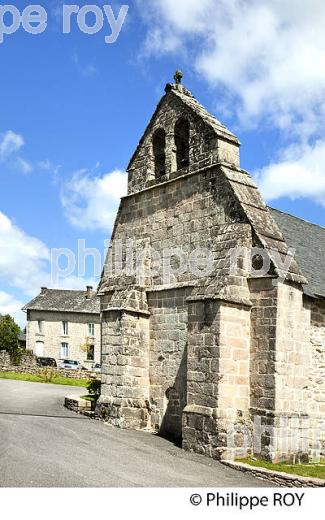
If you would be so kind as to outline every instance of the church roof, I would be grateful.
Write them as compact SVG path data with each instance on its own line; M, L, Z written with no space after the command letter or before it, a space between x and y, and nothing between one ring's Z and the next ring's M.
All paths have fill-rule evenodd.
M87 291L66 290L48 289L44 289L40 294L23 307L23 311L34 310L58 312L86 313L93 314L100 314L100 301L96 293L92 293L91 297L87 299Z
M280 229L285 239L288 246L296 250L295 258L302 272L308 281L308 285L304 286L305 293L312 296L320 296L325 297L325 228L316 225L291 215L269 207L270 212Z

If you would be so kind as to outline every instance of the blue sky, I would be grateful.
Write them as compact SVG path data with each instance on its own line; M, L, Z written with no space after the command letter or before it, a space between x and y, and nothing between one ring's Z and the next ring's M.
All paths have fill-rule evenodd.
M242 144L241 165L253 174L270 205L325 226L325 127L325 38L323 29L325 7L320 0L312 0L308 3L296 0L294 10L291 1L197 0L131 0L125 22L115 44L106 44L104 38L110 31L107 23L97 35L85 35L73 22L71 34L62 34L61 1L40 2L48 14L48 27L42 35L29 35L22 29L6 37L0 47L1 86L0 109L0 313L11 312L22 324L21 306L38 292L40 285L50 286L50 249L68 248L76 252L78 239L85 239L87 247L98 248L104 256L104 240L108 238L119 198L125 191L124 169L164 90L178 67L184 71L184 83L205 106L238 135ZM57 285L77 289L93 279L89 260L84 279L80 279L75 271ZM22 11L29 3L17 0L14 5ZM120 4L113 2L114 13L119 13ZM97 0L97 6L110 3ZM79 2L80 7L91 2Z

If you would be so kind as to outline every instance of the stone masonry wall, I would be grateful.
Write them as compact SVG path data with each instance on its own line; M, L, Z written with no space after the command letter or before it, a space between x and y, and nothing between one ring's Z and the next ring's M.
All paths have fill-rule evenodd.
M101 288L103 319L102 329L103 369L103 381L101 403L110 406L109 422L123 426L130 423L122 417L122 409L130 408L130 403L121 402L124 387L126 396L130 395L129 385L122 380L129 381L129 372L133 370L133 358L127 357L124 366L115 366L113 361L123 348L123 336L115 330L116 318L114 312L123 312L123 306L131 307L126 293L140 286L147 292L150 338L150 370L148 387L146 378L138 377L136 384L137 396L132 406L139 409L134 411L137 423L179 437L181 430L181 411L186 403L185 367L186 351L186 326L185 289L188 296L197 285L204 291L219 295L223 290L224 297L231 300L242 297L245 292L243 277L230 276L230 250L238 244L247 245L251 243L251 228L242 213L220 169L214 168L186 178L179 178L171 183L158 185L149 190L128 197L122 201L106 265L116 266L116 244L126 244L129 239L139 245L139 249L149 247L161 254L165 251L180 249L188 256L199 248L208 248L212 258L208 275L193 271L190 264L181 270L177 264L167 281L161 272L147 273L140 281L136 275L125 272L110 272ZM141 341L137 348L139 358L146 359L146 352L141 350ZM148 398L151 402L148 420L145 403ZM119 297L120 293L125 295L124 301ZM115 392L118 386L120 393Z
M252 311L251 376L251 410L255 434L258 438L255 442L255 453L274 460L290 459L290 451L299 457L306 458L308 454L308 380L310 361L310 312L304 302L302 290L287 284L274 284L273 278L250 280L251 298L253 304Z
M311 394L308 401L309 405L308 409L311 421L311 437L313 440L313 449L320 449L323 456L325 455L325 303L319 300L313 300L311 306L311 365L309 377L310 393Z
M278 303L276 340L277 338L276 375L276 408L278 411L306 415L307 413L307 398L308 380L310 365L310 309L304 305L304 300L303 291L299 288L286 284L278 283Z
M309 393L308 389L309 383L308 379L310 367L310 309L304 305L303 289L287 284L278 283L278 302L276 348L275 377L276 398L275 406L278 417L278 423L275 428L274 437L275 460L287 459L300 460L308 460L309 452L308 439L309 435L308 431L309 425L308 409ZM294 447L290 448L294 437Z
M20 360L20 366L27 367L34 367L36 364L36 359L35 357L32 353L28 352L23 352L21 357ZM12 365L10 356L8 352L6 351L0 351L0 366L3 367L9 367Z
M169 277L163 277L163 268L157 269L153 261L148 258L147 263L152 269L152 275L144 270L143 277L136 276L136 253L149 248L153 251L157 251L161 256L169 251L181 250L185 257L185 262L190 260L190 255L199 248L208 248L213 258L211 271L213 276L217 276L215 291L220 290L230 282L225 278L229 272L230 258L228 254L231 247L235 247L245 236L245 245L249 243L250 227L223 174L219 168L211 168L196 175L178 179L173 182L156 186L151 189L123 199L106 262L105 273L106 284L109 290L120 289L141 285L145 288L163 287L170 284L199 282L202 286L206 277L190 269L191 265L185 265L185 269L179 269L179 263ZM126 258L128 241L131 241L134 252L132 266L133 270L124 272L115 268L119 265L120 248L122 244L122 258ZM239 287L243 282L234 280Z
M175 290L155 291L148 293L148 304L151 315L150 320L150 395L151 417L151 427L155 430L167 435L180 439L182 435L182 412L186 404L187 392L186 380L187 376L186 358L187 354L187 330L188 314L186 298L191 293L191 289L180 288Z
M183 447L188 450L204 454L217 459L229 459L235 456L247 456L250 452L250 446L244 445L244 436L251 430L249 412L249 356L250 334L250 308L215 301L193 302L190 308L189 321L188 366L188 396L183 421Z
M249 280L250 296L253 305L251 312L250 384L250 391L251 409L253 414L263 415L268 411L272 411L275 407L275 384L276 334L277 302L277 291L272 278L254 279Z
M115 224L99 289L102 313L103 383L100 404L111 423L122 427L149 428L178 437L183 434L183 448L217 458L228 458L247 455L253 450L257 454L275 461L308 457L309 413L323 413L323 379L318 364L322 365L324 340L324 311L314 308L312 335L310 329L310 310L301 287L307 282L293 260L284 283L273 284L274 278L283 271L274 250L279 249L281 260L286 256L287 246L250 176L239 168L239 142L180 85L169 85L129 165L128 195L122 199ZM231 252L240 246L250 250L254 244L266 250L272 262L265 278L250 279L251 273L242 258L238 258L237 273L231 270ZM189 132L189 143L178 144L184 136L181 131L174 133L182 117ZM197 252L209 252L209 270L200 268ZM291 446L292 434L299 445ZM308 409L308 402L316 401L312 409ZM179 153L186 148L186 156Z
M10 357L8 353L9 352L4 351L0 351L0 366L5 367L10 365L11 364Z
M158 183L154 170L154 160L152 144L152 137L155 131L162 128L166 133L166 174L161 178L161 182L206 168L223 161L239 167L239 143L235 140L229 141L225 138L218 138L207 123L197 114L190 109L186 109L183 103L176 96L166 96L161 105L161 109L156 115L148 131L145 135L131 162L129 169L129 183L128 187L129 193L137 192ZM176 149L174 134L175 125L180 117L185 117L190 124L190 156L189 166L177 170Z
M149 422L149 337L148 318L135 313L117 310L104 313L102 329L102 390L99 408L99 412L102 417L108 418L112 425L128 428L146 428Z

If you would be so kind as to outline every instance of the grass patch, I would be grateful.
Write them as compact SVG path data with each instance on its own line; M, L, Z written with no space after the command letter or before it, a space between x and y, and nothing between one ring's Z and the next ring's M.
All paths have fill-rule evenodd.
M314 478L325 479L325 460L323 460L317 464L312 463L304 464L290 464L285 462L276 464L274 464L271 462L260 460L255 460L250 458L246 458L237 460L237 462L248 464L252 466L280 472L285 473L306 477L310 477Z
M69 386L86 387L87 380L69 378L60 376L54 376L51 381L47 381L40 375L29 374L25 373L5 372L0 372L0 379L14 380L31 382L35 382L47 384L53 384Z
M90 395L84 395L86 396L81 396L80 398L87 401L93 402L97 402L98 398L98 396Z

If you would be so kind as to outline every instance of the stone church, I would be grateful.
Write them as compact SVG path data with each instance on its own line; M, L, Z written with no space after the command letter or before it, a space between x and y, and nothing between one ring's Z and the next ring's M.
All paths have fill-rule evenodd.
M273 460L305 460L325 451L325 229L267 207L250 175L240 167L239 151L240 144L236 136L204 108L182 84L181 73L176 72L174 84L167 84L165 92L128 166L128 194L121 200L99 289L102 321L102 392L98 407L100 415L111 424L123 428L142 429L173 437L186 449L217 459L229 459L252 454ZM202 266L204 251L209 261Z

